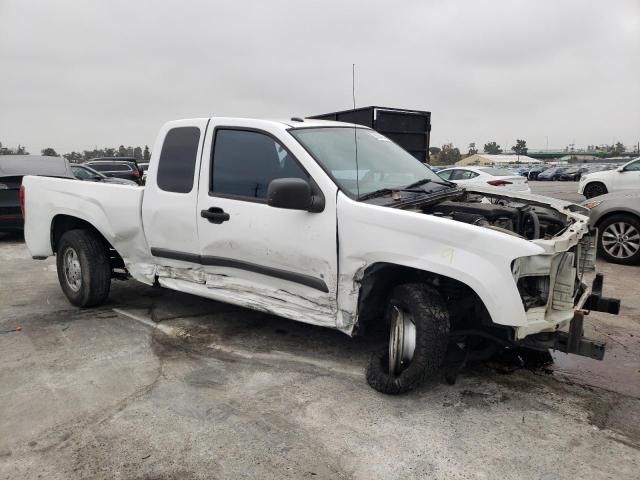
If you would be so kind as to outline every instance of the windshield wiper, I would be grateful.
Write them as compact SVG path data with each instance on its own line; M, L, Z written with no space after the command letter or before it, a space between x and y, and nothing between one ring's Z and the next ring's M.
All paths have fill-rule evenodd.
M375 190L366 194L364 194L358 197L358 200L366 200L390 194L394 191L399 191L396 189L383 188L381 189Z
M399 190L404 191L413 191L409 189L412 189L421 186L428 183L433 183L445 186L451 186L455 185L454 183L446 181L437 181L432 179L426 178L424 178L409 185ZM415 190L418 191L423 191L421 190Z

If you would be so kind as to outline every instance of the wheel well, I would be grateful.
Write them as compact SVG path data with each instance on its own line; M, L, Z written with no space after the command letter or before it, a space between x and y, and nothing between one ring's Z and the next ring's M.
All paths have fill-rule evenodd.
M358 333L364 332L369 327L384 317L384 310L391 291L396 286L403 283L425 283L436 289L446 302L450 317L452 331L460 329L475 328L492 325L490 316L483 302L474 290L464 283L449 277L409 267L386 263L376 263L367 268L360 283L360 288L358 304Z
M598 220L595 225L598 229L602 223L613 216L624 215L631 217L636 219L636 221L640 221L640 216L632 212L623 210L615 210L605 214L601 217Z
M124 268L124 262L118 253L102 234L90 223L77 217L66 215L56 215L53 220L51 226L51 246L54 253L56 252L58 243L63 234L70 230L79 229L90 231L104 242L105 248L109 250L109 254L111 259L112 268Z
M599 184L605 187L606 188L608 192L608 189L606 185L603 181L599 180L591 180L593 181L588 181L583 188L583 191L587 189L590 186L597 184Z
M56 252L58 243L63 234L70 230L79 229L91 231L104 240L105 244L109 245L109 243L99 231L92 225L88 222L79 218L67 215L56 215L53 220L51 226L51 246L54 253Z

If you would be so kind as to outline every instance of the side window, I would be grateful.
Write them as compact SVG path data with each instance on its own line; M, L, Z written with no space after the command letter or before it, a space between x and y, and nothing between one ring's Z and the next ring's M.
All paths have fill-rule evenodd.
M455 169L457 170L453 170L450 177L450 180L464 180L464 172L463 170Z
M438 175L442 178L446 180L449 180L451 176L452 172L452 170L448 170L450 171L446 171L438 172Z
M216 132L213 159L211 187L212 193L262 199L266 198L267 189L270 182L275 179L291 177L300 178L308 180L308 176L295 160L281 144L266 134L250 131L226 129L218 129Z
M132 171L132 169L129 165L125 164L110 164L106 167L107 171L128 172Z
M103 171L107 171L108 169L106 165L102 164L89 164L90 167L95 169L96 170L101 172Z
M640 171L640 160L634 162L629 164L625 167L625 171Z
M468 180L478 176L478 174L474 172L468 170L464 170L458 169L460 170L455 170L455 174L451 176L453 180Z
M166 134L160 155L157 176L157 184L160 189L171 192L180 193L189 193L193 187L195 168L200 137L200 129L196 127L179 127L169 130Z

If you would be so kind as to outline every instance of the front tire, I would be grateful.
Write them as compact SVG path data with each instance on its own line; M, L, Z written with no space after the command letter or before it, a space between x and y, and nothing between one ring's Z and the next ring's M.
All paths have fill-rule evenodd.
M59 282L64 293L72 304L81 307L91 307L103 304L106 300L109 294L111 279L111 266L107 247L102 239L93 232L86 230L69 230L63 234L58 243L57 249L56 260Z
M618 214L607 218L598 225L599 234L598 241L598 250L601 256L609 262L626 265L636 264L640 263L640 218L626 214Z
M450 325L448 312L444 301L436 290L424 284L404 284L394 288L387 305L386 318L390 326L388 346L372 355L366 370L367 383L377 391L387 394L399 394L407 392L417 387L427 378L432 377L439 372L444 360L448 345Z
M584 196L588 199L608 193L606 186L600 182L593 182L585 186L583 192L584 192Z

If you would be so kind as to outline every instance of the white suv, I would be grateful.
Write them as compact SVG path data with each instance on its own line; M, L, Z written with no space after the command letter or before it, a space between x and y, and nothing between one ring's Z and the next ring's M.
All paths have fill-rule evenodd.
M596 172L582 176L579 184L578 193L583 194L586 198L590 198L616 191L627 190L640 190L640 157L632 160L626 164L614 170Z

